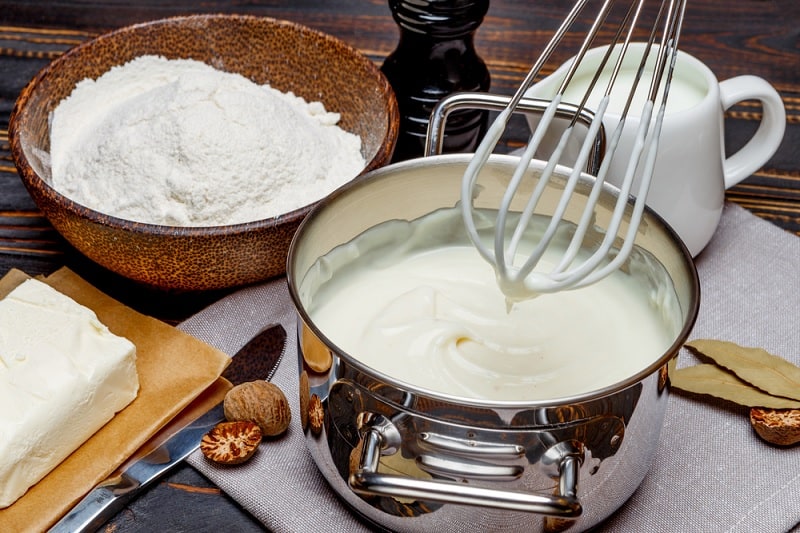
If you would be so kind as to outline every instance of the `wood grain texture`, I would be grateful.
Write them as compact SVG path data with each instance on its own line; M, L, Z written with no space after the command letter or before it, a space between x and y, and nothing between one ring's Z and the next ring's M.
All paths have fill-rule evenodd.
M147 289L110 274L82 257L60 238L36 208L18 178L8 144L8 118L19 91L36 72L66 50L108 29L168 16L195 13L244 13L291 20L329 33L354 46L379 65L394 48L399 34L385 0L262 0L258 2L210 0L199 3L192 0L145 0L65 1L31 0L0 3L0 273L16 266L31 274L49 273L66 264L106 292L138 310L175 323L224 295L224 291L194 295L164 293ZM688 5L680 47L708 64L721 80L746 73L765 77L779 90L787 110L787 131L779 151L760 171L729 191L726 197L790 232L800 235L800 3L795 0L692 0ZM246 512L190 467L183 467L146 493L105 527L105 531L258 531L262 528ZM571 3L557 0L494 0L474 42L478 52L487 63L492 77L492 93L511 94ZM726 140L729 152L740 146L754 131L761 110L749 102L729 110ZM519 147L527 131L523 121L515 122L505 148Z

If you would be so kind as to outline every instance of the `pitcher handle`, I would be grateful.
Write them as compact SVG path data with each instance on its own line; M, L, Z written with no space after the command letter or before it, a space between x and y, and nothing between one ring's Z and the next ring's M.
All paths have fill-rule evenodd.
M582 507L576 495L579 470L583 454L576 450L561 454L559 465L559 487L557 495L545 495L480 487L442 480L424 480L393 474L384 474L377 472L380 455L394 453L399 446L400 436L391 421L382 415L374 415L369 418L362 436L363 448L358 467L348 478L351 489L360 494L470 505L500 509L529 512L565 518L575 518L581 515Z
M740 102L751 99L760 101L762 105L762 119L755 134L742 148L724 161L725 189L730 188L749 176L759 169L772 157L779 147L784 135L786 124L786 114L780 95L771 84L762 78L751 75L742 75L720 82L720 97L724 111Z

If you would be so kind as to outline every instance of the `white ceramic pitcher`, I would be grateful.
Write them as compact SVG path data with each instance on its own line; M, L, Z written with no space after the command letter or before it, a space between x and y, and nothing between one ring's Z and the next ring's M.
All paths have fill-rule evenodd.
M679 51L666 108L655 171L646 203L666 220L680 236L694 257L698 254L710 240L720 220L726 190L749 176L765 164L778 148L784 135L786 119L784 106L778 92L764 79L750 75L737 76L720 82L705 64L685 52ZM758 100L761 104L763 111L758 129L751 139L735 153L726 158L724 144L725 110L745 100ZM639 117L650 80L646 71L637 91L637 97L630 109L620 141L606 179L618 186L624 175L638 125ZM645 49L645 43L631 43L615 86L603 123L608 136L617 125L631 82ZM571 82L564 92L563 101L578 104L594 74L598 69L607 48L599 47L588 51ZM552 74L531 88L525 96L552 99L568 69L568 61ZM600 80L586 104L589 109L599 101L607 88ZM605 68L611 69L618 53L617 48ZM537 118L530 115L528 119L533 127ZM649 62L654 63L656 53L653 49Z

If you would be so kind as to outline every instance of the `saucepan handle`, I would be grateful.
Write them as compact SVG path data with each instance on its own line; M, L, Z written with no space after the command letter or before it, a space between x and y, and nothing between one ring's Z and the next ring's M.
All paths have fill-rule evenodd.
M443 97L433 108L428 126L424 154L426 156L441 154L444 145L445 129L449 115L454 112L467 109L478 109L490 111L500 111L507 107L511 99L509 96L478 92L457 92ZM571 121L576 120L588 128L592 121L594 116L592 112L569 103L561 103L557 108L555 117ZM596 175L605 152L605 132L602 126L594 142L587 163L586 173ZM550 102L546 100L526 97L522 98L515 109L515 113L528 114L543 114Z
M420 479L394 474L384 474L377 471L381 455L395 453L400 442L399 433L389 419L380 415L371 415L366 423L362 435L363 448L358 468L349 475L349 486L358 494L470 505L535 513L566 518L575 518L581 515L582 507L576 495L579 469L583 457L580 452L562 454L559 465L559 490L556 496L487 488L443 480Z

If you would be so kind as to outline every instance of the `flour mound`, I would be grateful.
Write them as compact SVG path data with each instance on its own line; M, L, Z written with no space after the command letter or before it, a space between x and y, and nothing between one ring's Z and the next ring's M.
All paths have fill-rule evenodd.
M310 102L264 85L258 85L240 75L223 72L194 60L170 60L155 56L143 56L110 70L96 80L82 80L51 116L52 187L79 203L112 216L153 224L195 226L235 224L273 217L317 201L361 172L365 165L360 138L337 127L339 114L326 111L320 102Z

